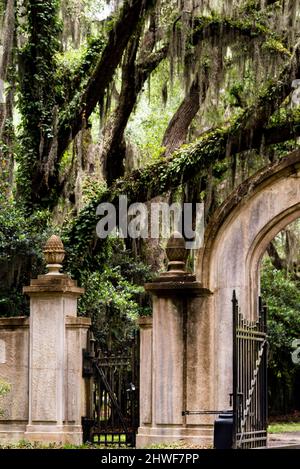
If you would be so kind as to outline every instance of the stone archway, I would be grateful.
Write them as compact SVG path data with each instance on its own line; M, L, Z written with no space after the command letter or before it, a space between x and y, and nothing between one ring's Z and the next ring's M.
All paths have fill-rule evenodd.
M210 361L213 365L204 373L208 373L207 380L213 383L213 396L209 403L216 409L228 408L228 396L232 389L232 308L231 301L233 289L236 290L242 312L246 317L254 319L256 312L256 303L259 290L259 268L262 257L270 241L287 225L300 216L300 151L294 151L275 166L264 168L246 181L235 190L217 211L205 232L204 246L199 253L197 268L197 279L214 294L209 298L202 314L207 315L206 320L207 328L206 333L212 342L206 352L202 347L202 353L210 353Z
M140 425L137 437L137 445L141 447L149 444L184 440L199 444L212 444L215 413L229 408L229 395L232 391L232 291L236 290L243 315L249 318L254 317L259 285L258 273L260 261L268 244L279 231L292 221L300 216L300 151L295 151L278 164L260 171L246 181L234 191L217 211L205 231L204 244L198 255L196 277L177 267L181 262L176 258L176 269L172 268L146 287L153 295L153 317L141 320L140 401ZM176 248L176 256L184 247L184 240L182 249Z

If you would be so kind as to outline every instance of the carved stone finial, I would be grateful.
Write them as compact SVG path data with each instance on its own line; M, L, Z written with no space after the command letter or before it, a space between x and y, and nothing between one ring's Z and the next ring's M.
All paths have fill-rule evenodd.
M52 235L48 240L45 245L43 251L47 265L48 272L47 275L59 275L65 255L64 247L60 237L56 236L57 235Z
M168 272L185 272L186 261L187 257L187 250L185 247L185 241L183 237L178 231L173 232L168 241L166 249L166 253L168 258Z

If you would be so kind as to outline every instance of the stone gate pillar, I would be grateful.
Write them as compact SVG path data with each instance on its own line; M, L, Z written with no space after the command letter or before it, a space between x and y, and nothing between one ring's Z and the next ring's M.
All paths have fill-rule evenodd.
M31 441L81 444L82 440L81 415L85 415L84 386L82 375L82 349L86 347L87 332L90 325L90 318L77 318L77 300L84 290L78 287L76 283L67 275L60 273L61 263L64 258L64 250L62 242L57 236L53 235L46 244L44 252L47 263L48 273L32 280L30 286L23 288L24 293L30 296L29 383L29 417L24 438Z
M196 443L203 440L203 425L197 425L199 419L190 421L184 413L188 409L191 399L191 392L197 393L197 389L191 390L192 386L196 386L195 369L195 360L191 363L194 343L190 327L194 320L195 299L209 296L210 292L202 287L196 280L195 276L185 271L186 256L185 241L179 233L174 233L167 244L168 270L153 282L145 285L146 290L151 293L153 301L153 317L140 319L141 337L140 360L140 425L137 436L137 447L143 447L158 443L169 443L179 440L186 440Z

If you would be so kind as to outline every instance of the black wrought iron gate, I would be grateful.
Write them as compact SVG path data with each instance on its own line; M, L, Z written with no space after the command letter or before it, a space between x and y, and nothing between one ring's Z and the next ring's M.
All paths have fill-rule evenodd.
M259 299L259 312L257 321L250 321L245 319L239 310L238 302L234 291L233 294L233 388L233 448L252 448L265 447L267 443L267 326L267 309L262 303L261 299Z
M90 334L88 349L83 351L83 375L86 379L87 411L87 416L82 419L84 441L107 446L114 445L135 446L135 438L139 421L139 352L138 335L132 342L129 347L124 347L124 352L116 353L101 350L97 346L92 334Z

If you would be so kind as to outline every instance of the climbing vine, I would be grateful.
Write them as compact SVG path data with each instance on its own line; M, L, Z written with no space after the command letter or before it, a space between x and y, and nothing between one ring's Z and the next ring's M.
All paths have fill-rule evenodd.
M59 92L59 85L55 79L54 71L57 64L55 55L59 49L58 35L61 29L61 25L58 16L58 0L46 0L41 1L29 0L25 5L25 11L20 12L19 18L26 17L26 21L19 22L19 34L26 38L25 45L19 49L19 65L20 71L18 95L18 104L22 119L21 126L18 183L19 190L25 200L30 199L33 184L37 182L32 179L36 166L45 164L54 138L54 123Z

